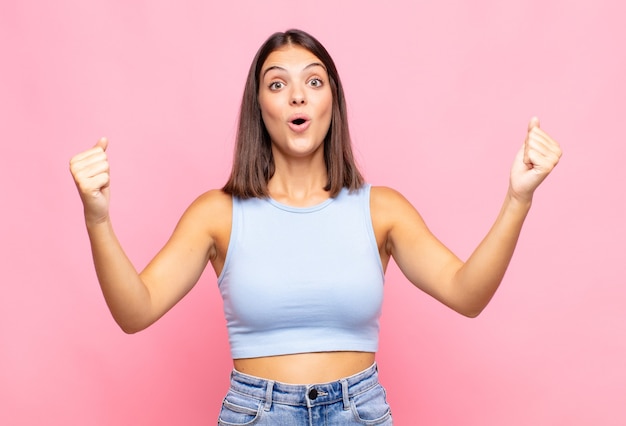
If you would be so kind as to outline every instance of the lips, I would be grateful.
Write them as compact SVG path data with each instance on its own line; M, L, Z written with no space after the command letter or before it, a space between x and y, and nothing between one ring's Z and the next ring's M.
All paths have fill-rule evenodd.
M310 117L305 114L295 114L290 116L288 120L288 127L293 131L297 133L301 133L307 130L311 122Z

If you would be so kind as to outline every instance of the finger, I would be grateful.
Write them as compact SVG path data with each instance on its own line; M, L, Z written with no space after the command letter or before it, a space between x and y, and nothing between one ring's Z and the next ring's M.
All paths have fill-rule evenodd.
M530 120L528 124L528 129L529 133L533 128L538 128L540 127L540 123L538 117L534 116L530 119Z
M528 133L524 141L523 148L523 163L527 165L530 168L532 168L532 163L529 156L530 142L530 133Z
M70 160L70 164L80 161L96 153L105 152L108 146L108 139L105 137L101 137L98 141L93 147L85 151L81 152L77 154Z
M102 173L97 175L95 175L91 180L91 184L90 189L93 193L93 191L100 192L106 188L109 187L110 181L110 177L108 173Z
M103 172L79 179L75 182L78 188L80 193L89 195L95 192L99 192L103 189L109 186L110 177L107 172Z
M70 162L70 169L73 174L79 173L95 164L104 163L108 168L108 163L106 154L99 148L97 149L93 148L87 152L80 154L72 159Z
M528 143L532 145L537 149L539 149L543 151L552 153L560 157L561 153L560 145L545 132L539 128L535 128L528 134Z
M558 164L559 158L551 152L545 153L534 149L530 149L528 154L530 160L532 164L532 169L536 172L542 174L547 174Z
M532 168L539 166L544 168L550 170L557 164L561 156L561 150L559 145L553 140L547 136L536 134L534 130L529 137L525 147L527 156L529 163L526 163L530 166L532 163Z
M105 173L109 174L109 166L108 162L96 162L91 164L90 164L85 167L81 169L76 171L77 178L88 179L93 177L99 174Z
M524 147L523 162L531 169L533 165L528 153L529 149L529 141L531 137L531 133L535 129L539 129L539 119L534 115L530 120L528 124L528 128L524 143Z
M108 186L110 177L108 166L106 163L97 163L88 168L82 170L74 175L76 185L81 193L90 194L95 191L97 192Z
M101 137L97 143L96 143L95 147L100 147L105 152L108 146L108 139L105 137Z

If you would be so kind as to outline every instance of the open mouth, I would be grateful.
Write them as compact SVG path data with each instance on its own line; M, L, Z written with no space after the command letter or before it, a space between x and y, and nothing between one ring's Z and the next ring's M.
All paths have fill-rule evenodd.
M291 130L297 133L302 133L306 131L309 127L311 123L311 118L304 114L294 114L288 122L288 125Z

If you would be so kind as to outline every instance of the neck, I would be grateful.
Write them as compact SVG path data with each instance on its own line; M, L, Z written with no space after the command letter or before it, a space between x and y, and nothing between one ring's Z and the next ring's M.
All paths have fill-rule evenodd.
M309 162L308 164L299 164L296 162L289 162L288 164L277 162L274 174L268 183L269 192L271 197L281 203L294 206L305 207L320 203L329 198L328 192L323 189L327 183L328 176L326 170L325 164L314 166Z

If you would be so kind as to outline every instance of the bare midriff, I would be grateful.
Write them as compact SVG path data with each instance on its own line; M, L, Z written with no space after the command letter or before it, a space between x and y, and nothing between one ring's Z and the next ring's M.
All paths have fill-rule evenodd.
M307 353L255 358L234 359L234 369L245 374L285 383L296 384L309 384L330 382L353 375L370 367L375 362L375 354L367 352L318 352L314 353Z

